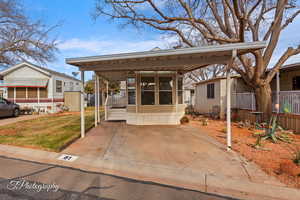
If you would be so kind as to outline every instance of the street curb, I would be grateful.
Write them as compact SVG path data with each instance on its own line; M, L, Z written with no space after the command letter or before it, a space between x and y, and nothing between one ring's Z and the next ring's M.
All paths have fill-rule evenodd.
M158 165L145 165L134 161L130 161L110 159L91 159L84 157L80 157L73 162L69 162L58 160L56 159L61 155L60 153L50 152L19 147L6 145L0 145L0 156L16 158L18 159L63 166L82 169L82 170L98 172L150 182L173 186L193 190L238 198L242 199L279 200L300 200L300 191L296 189L247 181L203 172L188 170L181 170L179 171L166 166Z

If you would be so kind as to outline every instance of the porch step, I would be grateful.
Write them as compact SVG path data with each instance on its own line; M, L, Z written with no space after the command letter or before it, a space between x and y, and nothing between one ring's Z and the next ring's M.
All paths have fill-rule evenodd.
M118 108L119 109L114 108L113 109L109 109L108 112L107 120L113 121L126 120L126 114L127 116L126 109L122 109Z

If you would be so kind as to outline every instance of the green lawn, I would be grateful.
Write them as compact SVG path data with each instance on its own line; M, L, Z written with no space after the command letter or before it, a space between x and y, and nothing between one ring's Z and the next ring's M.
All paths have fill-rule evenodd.
M58 152L62 150L62 148L80 136L80 113L70 113L66 112L66 113L57 114L53 114L41 117L36 119L17 122L9 125L0 126L0 144L5 144L35 148L51 151L55 151ZM90 129L94 124L94 108L87 108L85 112L85 116L86 130Z

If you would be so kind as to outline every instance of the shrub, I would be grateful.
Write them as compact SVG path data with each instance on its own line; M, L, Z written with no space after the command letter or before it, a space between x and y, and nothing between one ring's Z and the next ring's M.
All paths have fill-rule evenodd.
M203 126L207 126L208 124L208 120L209 119L205 118L201 120Z
M180 123L183 124L188 123L189 122L189 118L187 116L183 116L180 120Z
M295 155L293 161L293 162L299 166L300 166L300 150L299 148L296 152L295 150Z

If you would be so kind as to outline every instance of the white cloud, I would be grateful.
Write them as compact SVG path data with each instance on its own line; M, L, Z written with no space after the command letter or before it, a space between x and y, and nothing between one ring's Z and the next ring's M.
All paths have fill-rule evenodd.
M88 54L93 55L97 54L101 55L106 54L121 53L128 52L141 51L145 51L153 49L154 47L158 47L162 48L166 47L167 41L161 38L154 39L152 40L134 41L107 39L99 40L101 39L85 39L74 38L61 42L58 46L61 52L68 52L68 54L72 54L72 52L75 54L82 53L84 56Z

